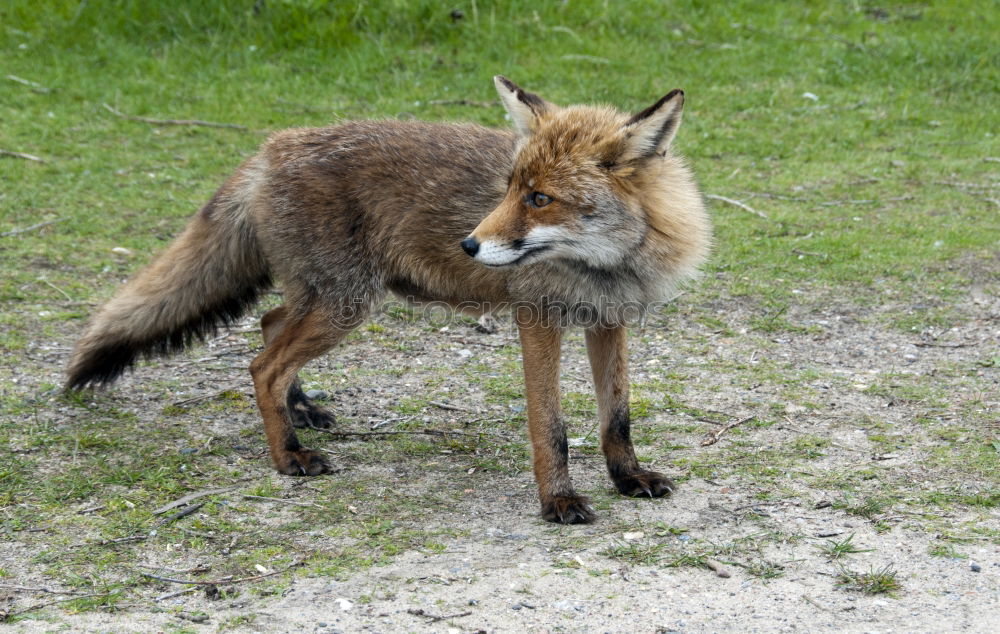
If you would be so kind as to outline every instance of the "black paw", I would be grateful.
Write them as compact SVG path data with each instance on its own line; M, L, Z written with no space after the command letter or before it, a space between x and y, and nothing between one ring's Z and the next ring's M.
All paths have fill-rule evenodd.
M276 470L286 475L301 476L315 476L332 471L327 459L317 452L307 449L301 449L294 451L285 452L277 456L272 456Z
M314 404L312 400L307 397L300 387L296 384L290 389L287 404L293 427L303 428L328 429L335 423L335 416L329 411Z
M542 501L542 517L548 521L565 524L578 524L591 523L596 519L596 515L589 505L589 500L582 496L574 495L570 496L554 496Z
M676 490L676 485L664 475L653 471L641 471L636 473L613 477L615 485L620 493L635 497L663 497L671 494Z

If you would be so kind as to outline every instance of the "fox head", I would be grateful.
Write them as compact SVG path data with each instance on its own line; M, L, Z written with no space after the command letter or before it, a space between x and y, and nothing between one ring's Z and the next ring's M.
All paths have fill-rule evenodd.
M581 261L596 268L614 267L639 247L650 227L648 196L651 188L662 193L661 174L668 147L680 123L684 94L676 89L632 117L608 107L577 106L561 108L523 90L503 76L496 76L495 84L520 140L505 198L461 244L466 253L489 267L504 267L552 257Z

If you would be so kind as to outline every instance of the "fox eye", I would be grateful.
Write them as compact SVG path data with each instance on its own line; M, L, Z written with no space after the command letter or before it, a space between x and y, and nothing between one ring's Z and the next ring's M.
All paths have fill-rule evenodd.
M530 193L527 198L530 205L536 208L544 207L552 202L553 199L549 196L538 191Z

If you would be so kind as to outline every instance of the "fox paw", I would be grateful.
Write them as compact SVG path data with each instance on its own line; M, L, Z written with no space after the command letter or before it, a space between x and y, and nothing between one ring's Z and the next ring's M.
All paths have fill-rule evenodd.
M570 496L553 496L542 502L542 518L548 521L565 524L580 524L593 522L596 518L594 511L590 508L588 498L571 494Z
M619 492L625 495L636 497L663 497L672 494L676 488L675 484L663 474L651 471L640 471L636 473L623 475L614 478L615 485Z
M273 457L276 470L286 475L299 476L314 476L329 472L332 470L326 458L317 452L307 449L301 449L294 451L289 451Z
M312 400L308 398L298 385L294 385L289 392L287 401L289 413L294 427L301 428L328 429L335 423L335 416L329 411L314 404Z

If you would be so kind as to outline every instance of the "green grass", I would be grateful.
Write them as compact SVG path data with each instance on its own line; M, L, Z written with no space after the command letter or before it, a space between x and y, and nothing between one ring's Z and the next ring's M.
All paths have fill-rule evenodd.
M490 76L500 71L559 103L604 101L639 110L676 85L685 88L689 102L678 146L689 158L707 191L746 200L771 220L714 202L719 247L712 265L731 293L758 301L767 309L753 324L765 332L798 327L783 316L795 291L844 284L874 304L916 293L944 294L967 273L944 265L957 257L986 258L995 250L998 215L983 193L941 182L980 182L995 170L981 160L995 147L991 115L1000 64L991 37L1000 18L973 1L893 9L887 19L876 18L861 5L728 3L711 11L697 5L634 3L627 12L608 4L456 3L466 16L455 22L447 5L430 1L366 3L267 2L257 14L244 2L122 2L110 11L88 3L12 0L0 8L0 44L6 73L42 84L47 93L7 80L0 97L0 147L42 156L47 164L2 157L9 182L24 184L5 191L1 231L55 219L54 224L6 243L2 256L9 272L0 288L3 301L50 303L90 298L158 249L268 130L356 117L398 116L503 123L502 109L431 104L448 100L493 101ZM101 106L106 103L132 115L238 123L252 131L156 126L118 119ZM924 310L901 323L912 329L945 323ZM111 252L118 246L132 250L133 257Z
M842 567L837 577L837 585L842 588L872 595L885 594L893 597L903 587L896 573L891 564L879 569L873 569L865 573L853 571Z
M856 534L852 533L845 538L840 540L829 539L817 547L831 561L839 559L847 555L866 552L870 552L874 549L865 549L859 548L852 542Z

